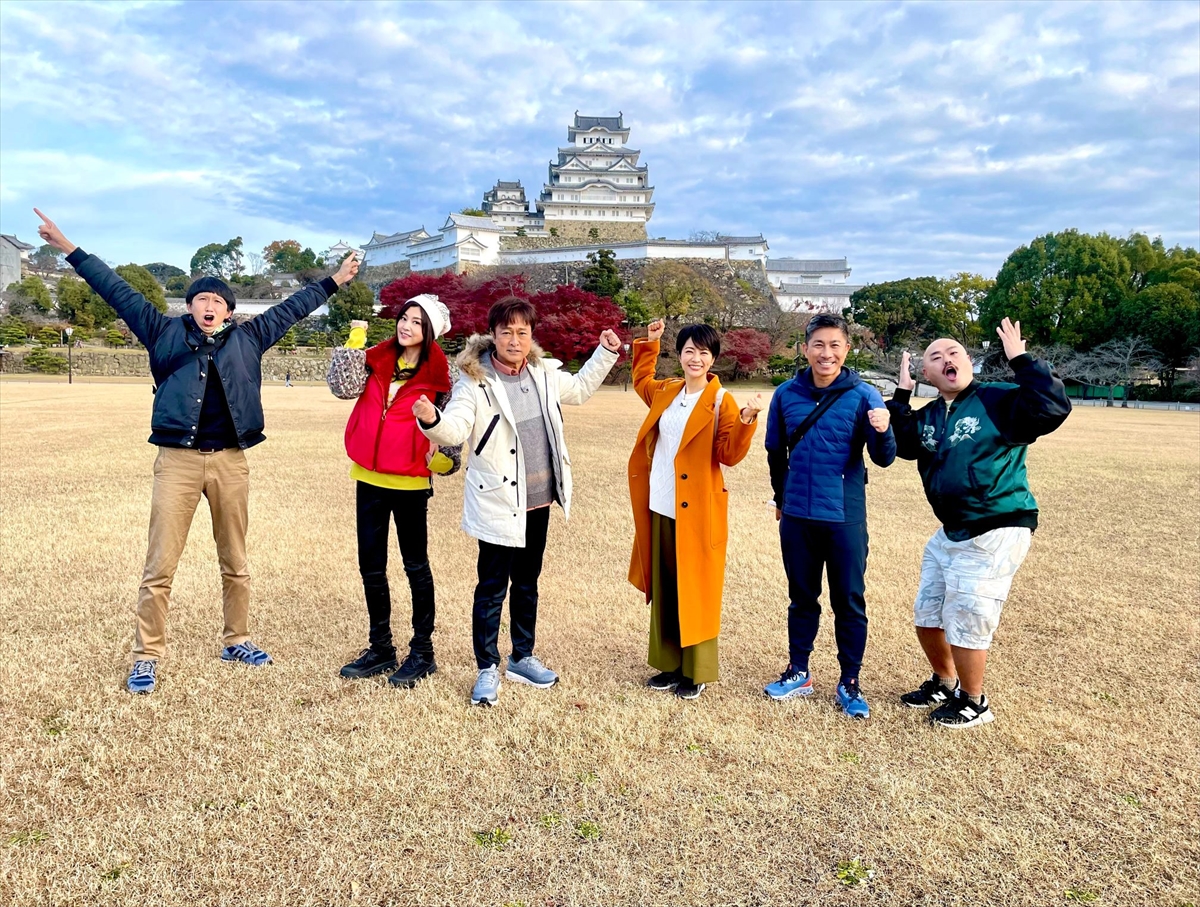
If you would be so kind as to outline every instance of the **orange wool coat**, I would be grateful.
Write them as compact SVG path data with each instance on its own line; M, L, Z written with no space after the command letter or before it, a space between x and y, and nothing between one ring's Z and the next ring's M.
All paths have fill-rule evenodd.
M728 534L728 494L719 464L733 466L746 457L756 430L756 423L743 424L732 394L724 394L714 439L714 410L720 380L710 375L708 384L689 417L675 461L676 509L676 534L680 645L691 646L718 637ZM632 373L635 389L651 410L640 428L627 468L635 528L635 538L628 580L651 599L651 540L650 473L660 417L684 386L683 379L656 380L654 376L659 353L658 341L635 340Z

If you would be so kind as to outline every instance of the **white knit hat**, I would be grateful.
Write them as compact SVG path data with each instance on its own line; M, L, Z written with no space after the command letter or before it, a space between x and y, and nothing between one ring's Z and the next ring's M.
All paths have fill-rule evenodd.
M438 296L430 294L422 294L405 301L406 306L409 303L416 303L422 308L428 325L432 330L435 339L443 336L451 329L451 319L448 307L439 300Z

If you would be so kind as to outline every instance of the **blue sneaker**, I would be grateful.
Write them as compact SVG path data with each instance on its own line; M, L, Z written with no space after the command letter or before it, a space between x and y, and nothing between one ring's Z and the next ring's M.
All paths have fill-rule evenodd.
M500 679L498 666L492 665L480 670L472 693L472 704L480 706L492 706L497 700L500 687Z
M273 664L272 658L263 650L249 641L240 644L224 648L221 654L221 660L232 662L241 662L257 667Z
M505 675L507 679L531 685L537 688L549 688L558 682L558 675L541 663L537 657L531 655L516 661L510 654L508 658Z
M789 664L778 681L768 684L764 689L764 693L773 700L780 701L799 696L804 697L810 696L813 692L811 672L799 671Z
M134 663L126 682L127 690L133 694L148 694L154 691L156 684L156 661L150 660L138 660Z
M869 717L869 707L862 695L857 682L839 683L837 690L837 698L840 706L847 716L857 719L865 719Z

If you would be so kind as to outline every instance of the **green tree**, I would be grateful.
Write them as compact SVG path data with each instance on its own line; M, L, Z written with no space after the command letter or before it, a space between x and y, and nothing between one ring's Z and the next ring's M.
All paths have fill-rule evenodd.
M181 297L185 295L187 290L191 283L191 278L186 275L175 275L167 279L165 283L165 293L169 294L173 297Z
M92 311L93 301L103 302L83 280L67 275L61 278L57 287L57 310L60 317L75 325L90 327L95 326L95 319Z
M114 328L107 331L104 338L106 343L114 347L123 347L126 343L126 338L122 333Z
M473 207L465 207L460 210L460 214L468 216L481 217L488 217L488 213L481 209Z
M652 318L650 310L641 292L630 289L624 289L613 300L623 311L630 325L647 325Z
M648 265L642 272L641 279L642 283L641 292L652 315L675 321L687 315L696 308L702 308L716 293L705 279L688 265L672 260L657 260Z
M960 272L943 282L946 291L945 300L940 306L935 308L938 333L956 339L966 347L977 347L982 337L979 322L979 308L995 281L967 272Z
M18 318L6 317L0 324L0 344L7 346L25 345L28 336L24 325Z
M224 243L209 243L199 248L190 261L191 273L226 278L243 271L242 238L236 237Z
M40 372L48 374L60 374L68 371L68 362L66 357L50 352L45 346L39 346L28 353L24 360L26 366Z
M298 241L291 239L274 241L263 248L263 259L273 273L281 274L294 273L324 267L326 263L310 248L302 248Z
M186 277L186 272L175 266L162 262L154 262L144 266L145 270L149 272L159 284L166 285L171 278Z
M369 346L372 346L390 339L395 333L396 326L394 321L372 317L369 320L367 332L367 342Z
M115 272L135 290L140 293L160 312L166 313L167 307L163 288L148 269L139 265L132 263L116 267Z
M285 353L294 351L297 346L297 330L294 325L286 332L276 345L279 350Z
M930 337L938 332L942 318L950 305L949 289L944 282L934 277L919 277L866 285L850 297L849 315L852 319L872 332L879 347L884 350Z
M1043 236L1013 252L1004 263L980 307L980 325L984 338L990 338L1004 316L1021 322L1023 336L1032 344L1043 346L1058 344L1088 349L1110 337L1120 305L1133 293L1132 269L1121 242L1105 234L1094 236L1072 230Z
M25 277L18 283L12 285L8 288L27 301L36 310L42 314L49 314L54 309L54 301L44 282L39 278L31 274Z
M1148 286L1122 306L1119 321L1121 327L1127 334L1144 336L1158 354L1162 366L1161 377L1169 392L1174 388L1176 370L1187 363L1200 345L1200 295L1190 291L1184 285L1173 283L1161 283Z
M36 338L38 343L44 346L54 346L60 344L62 340L61 333L56 328L49 326L44 326L38 333Z
M588 238L592 240L598 240L600 237L600 235L597 227L590 227L587 233Z
M39 269L48 270L55 270L59 268L65 260L65 255L53 247L48 244L43 244L34 252L31 258L32 264Z
M601 249L596 252L588 253L587 258L591 264L581 272L581 288L598 296L615 299L624 287L615 258L615 251L607 249Z
M348 330L349 323L354 320L368 320L372 319L375 296L366 284L359 281L353 281L342 286L339 290L328 302L329 312L327 323L330 328L339 331Z

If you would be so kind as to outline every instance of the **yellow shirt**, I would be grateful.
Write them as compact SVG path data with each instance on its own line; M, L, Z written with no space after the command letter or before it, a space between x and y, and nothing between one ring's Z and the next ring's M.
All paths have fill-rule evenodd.
M425 490L431 487L430 477L396 475L377 472L365 468L356 463L351 463L350 478L378 487L399 490ZM445 474L453 468L453 462L442 453L436 452L428 464L430 471L436 474ZM366 330L361 328L353 328L345 345L348 349L364 349L366 341ZM405 382L401 381L392 381L389 390L389 405ZM396 365L399 370L412 367L401 357Z

